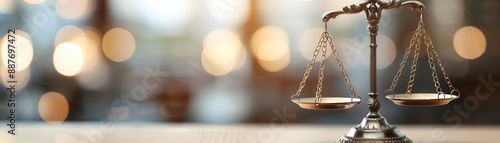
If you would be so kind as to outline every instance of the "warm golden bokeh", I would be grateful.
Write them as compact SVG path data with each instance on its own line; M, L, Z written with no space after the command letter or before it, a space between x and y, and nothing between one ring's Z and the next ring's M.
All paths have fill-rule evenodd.
M274 41L273 43L283 47L278 47L278 49L282 49L284 48L288 49L288 43L289 45L288 37L285 31L279 27L275 26L266 26L257 30L253 35L251 41L252 52L256 58L262 58L270 60L269 59L269 58L274 59L280 59L278 58L280 57L276 58L278 56L273 56L267 57L270 55L261 55L264 54L270 54L268 53L264 53L267 51L271 51L270 50L266 48L270 48L268 42L270 41ZM278 53L283 55L280 56L285 56L281 53Z
M259 63L262 67L264 69L267 71L272 72L277 72L282 70L288 66L290 61L290 55L288 52L287 54L280 58L281 59L270 61L262 60L258 60Z
M134 53L136 48L136 44L135 39L132 33L125 29L121 28L115 28L106 32L103 38L102 43L102 47L103 51L107 58L108 58L113 61L118 62L122 62L130 58Z
M16 63L16 70L19 71L26 70L24 69L29 68L33 58L33 46L31 38L26 32L20 30L16 30L16 34L14 34L15 38L14 37L15 40L13 46L15 46L15 52L16 57L14 58ZM7 57L8 49L8 44L7 39L8 41L7 35L2 38L1 43L0 41L2 50L0 52L3 64L6 66L8 61L9 57Z
M0 14L9 14L13 12L15 10L16 0L0 0Z
M484 54L487 45L486 38L482 31L479 29L473 26L467 26L459 29L455 34L453 42L454 48L457 53L463 58L470 60L476 59L477 58Z
M218 65L215 61L210 60L203 52L201 55L201 61L202 65L206 72L212 75L216 76L220 76L228 74L232 69L230 69L231 67L226 66L222 65Z
M261 66L266 70L271 72L275 72L279 71L283 69L288 65L290 58L289 41L288 37L286 33L282 28L275 26L266 26L257 30L253 35L251 41L253 54L256 58Z
M67 25L61 28L60 28L56 34L55 40L54 41L54 45L56 46L66 42L70 42L78 45L81 47L86 47L88 43L88 39L84 30L76 26L72 25Z
M64 75L68 76L72 76L80 73L81 72L86 72L94 67L97 63L98 57L100 53L100 49L99 48L101 44L101 35L99 31L94 28L87 28L84 30L80 28L73 25L67 25L58 30L54 41L55 49L60 53L54 54L54 58L58 58L62 61L54 61L54 65L59 72ZM81 50L76 50L76 48L69 48L74 50L68 51L64 51L61 53L56 49L61 46L64 47L73 47L77 47ZM65 54L67 52L76 56L72 56ZM61 65L67 61L68 66ZM65 58L71 59L70 61L62 60ZM83 57L82 59L79 57Z
M56 9L57 14L64 18L69 19L75 19L84 17L89 15L95 8L95 4L94 0L57 0L56 3L55 9Z
M94 67L97 63L100 58L100 51L101 37L96 31L92 30L85 30L84 32L86 36L87 40L87 46L83 47L82 45L82 47L84 54L84 60L85 64L83 70L82 68L82 72L86 72Z
M259 49L256 54L259 60L273 61L278 60L284 57L288 52L288 44L283 41L274 40L270 40L264 42Z
M230 72L243 66L246 60L246 51L241 42L238 36L234 32L227 30L216 30L207 35L204 40L203 45L203 49L201 57L201 61L204 68L207 73L217 76L221 76L229 73Z
M56 70L61 74L67 76L74 76L80 73L85 63L84 58L84 52L81 46L73 43L62 43L56 47L53 57L53 63Z
M53 124L59 124L63 123L66 119L69 113L69 104L65 96L57 92L47 92L41 96L40 101L39 99L38 109L40 116L46 123Z

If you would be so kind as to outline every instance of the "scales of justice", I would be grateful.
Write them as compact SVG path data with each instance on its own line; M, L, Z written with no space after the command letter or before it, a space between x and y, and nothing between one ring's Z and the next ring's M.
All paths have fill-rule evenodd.
M325 30L322 34L312 57L308 65L303 78L297 91L291 98L292 102L305 109L320 110L334 110L349 109L357 104L361 103L362 99L355 91L345 70L339 57L327 28L328 21L342 14L355 14L363 12L366 14L370 39L370 91L367 105L368 109L368 113L361 123L351 128L349 132L335 142L340 143L411 143L412 141L399 131L397 127L390 125L382 115L378 111L381 107L378 99L376 69L376 52L377 44L376 40L382 11L403 7L407 7L420 12L420 20L408 47L405 51L403 59L397 72L389 89L384 92L385 98L394 102L395 104L405 106L434 106L445 105L460 96L459 92L452 84L450 78L446 72L436 50L433 45L431 38L423 21L422 15L425 9L424 4L418 1L410 1L402 2L398 0L391 0L387 2L379 0L367 0L361 4L348 6L344 7L342 11L332 11L324 14L322 20L325 24ZM329 47L338 64L339 69L351 93L351 97L322 97L322 93L326 54ZM433 85L435 89L435 93L412 93L412 89L414 82L420 50L426 50L427 54L427 62L432 71ZM300 97L301 92L304 87L318 56L320 56L318 80L316 90L315 97ZM408 59L411 53L413 53L410 69L410 75L405 93L397 94L394 91ZM443 77L445 82L449 89L445 94L441 86L439 77ZM438 76L438 70L442 72ZM425 45L421 49L421 44Z

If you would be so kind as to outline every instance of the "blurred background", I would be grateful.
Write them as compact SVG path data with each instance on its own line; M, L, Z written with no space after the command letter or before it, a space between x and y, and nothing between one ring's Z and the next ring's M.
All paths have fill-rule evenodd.
M318 124L344 124L353 125L359 123L366 113L367 94L369 90L369 60L368 36L364 14L342 15L329 23L328 29L356 91L364 98L363 102L352 109L343 111L313 111L301 109L290 101L290 96L295 93L325 25L320 18L327 11L338 10L347 5L360 3L365 0L105 0L0 0L0 33L3 37L1 55L3 61L0 72L3 86L9 88L6 60L6 30L15 28L17 37L16 107L17 121L43 121L49 124L62 124L73 121L160 122L178 122L223 124L230 123L263 123L276 122ZM499 98L500 88L500 38L500 2L496 0L423 0L427 7L423 16L439 54L454 86L461 91L461 98L445 106L433 107L410 107L398 106L383 98L383 91L389 88L418 22L420 13L404 8L383 12L378 39L378 91L382 106L380 112L393 124L500 124ZM328 54L322 95L346 97L351 96L333 57ZM428 67L426 53L421 51L414 92L434 92L431 71ZM301 97L313 97L318 77L316 64ZM9 115L7 103L10 98L7 90L0 90L0 116L5 117ZM408 63L395 90L399 93L405 92L409 74ZM445 92L449 92L442 77L441 84Z

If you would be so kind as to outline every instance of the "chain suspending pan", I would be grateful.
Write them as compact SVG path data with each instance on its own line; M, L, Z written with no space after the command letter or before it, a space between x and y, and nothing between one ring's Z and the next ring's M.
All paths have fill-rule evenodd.
M410 42L410 46L406 50L398 71L394 79L390 88L386 92L386 99L393 101L396 105L411 106L435 106L446 105L451 101L458 98L460 96L460 92L451 84L450 78L446 72L442 63L442 62L437 53L437 51L434 47L431 39L422 18L422 13L417 28ZM415 77L416 67L417 67L418 55L420 51L420 45L422 41L422 36L426 47L427 55L429 66L431 68L434 85L436 93L412 93L412 89ZM414 52L410 75L407 88L406 93L402 94L394 94L394 90L410 53L414 47ZM437 63L445 79L449 89L451 93L445 94L441 89L436 67L434 63L434 57L437 61ZM387 94L389 91L391 94Z
M333 45L333 41L330 35L327 30L326 23L325 21L325 30L322 34L317 46L307 68L303 78L297 91L291 98L291 101L296 104L305 109L320 110L336 110L347 109L351 108L355 105L361 103L361 97L357 95L353 87L342 63L336 50ZM351 97L322 97L322 94L321 94L323 86L322 84L324 76L324 71L325 65L326 55L328 43L335 57L343 77L347 84L352 95ZM300 98L301 91L305 86L306 81L309 76L317 57L321 53L321 59L319 71L317 87L316 92L316 96L312 97Z

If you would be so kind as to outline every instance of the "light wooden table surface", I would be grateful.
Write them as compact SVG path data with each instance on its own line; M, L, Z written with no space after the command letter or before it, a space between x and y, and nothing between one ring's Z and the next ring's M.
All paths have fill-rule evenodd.
M280 124L244 124L222 125L191 124L143 123L122 123L104 122L78 123L66 122L60 125L49 125L42 122L35 122L23 123L17 123L15 136L8 134L5 126L0 126L0 143L332 143L347 132L351 127L351 125L310 125L292 124L288 125ZM500 143L500 125L466 126L461 126L454 128L448 126L434 125L397 125L401 131L415 142L422 143Z

